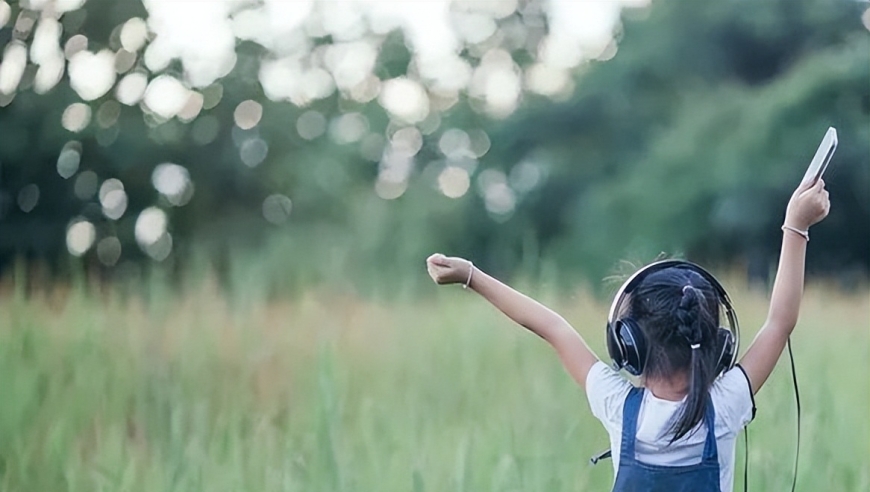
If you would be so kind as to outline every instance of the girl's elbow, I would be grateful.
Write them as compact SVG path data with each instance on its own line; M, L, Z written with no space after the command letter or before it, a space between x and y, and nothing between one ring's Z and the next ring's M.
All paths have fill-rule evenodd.
M770 316L767 321L766 326L770 329L787 337L794 331L797 323L797 316Z

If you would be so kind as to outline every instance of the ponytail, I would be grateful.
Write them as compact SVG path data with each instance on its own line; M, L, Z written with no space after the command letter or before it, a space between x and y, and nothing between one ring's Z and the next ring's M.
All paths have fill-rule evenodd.
M678 268L669 268L649 274L632 292L630 314L642 329L649 346L643 377L669 379L680 373L686 373L688 386L685 402L673 419L670 427L671 443L689 434L703 419L707 408L709 391L716 374L719 315L718 301L714 290L707 280L695 272Z
M699 289L687 284L682 290L682 296L675 314L678 321L677 333L686 341L691 352L688 376L689 386L685 402L675 420L672 426L673 437L670 442L672 443L689 433L703 418L707 409L708 395L712 380L712 367L707 363L710 359L708 352L712 352L712 340L705 336L704 324L711 321L711 315L705 307L703 294Z

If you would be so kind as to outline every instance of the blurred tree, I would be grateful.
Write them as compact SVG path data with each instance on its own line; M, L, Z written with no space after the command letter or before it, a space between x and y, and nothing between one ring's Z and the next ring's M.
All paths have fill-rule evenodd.
M436 249L473 256L481 265L499 272L540 268L538 257L556 259L564 272L582 272L597 280L621 257L650 257L661 250L686 253L703 262L773 262L784 204L828 125L837 126L841 143L827 176L834 208L830 219L813 234L810 265L824 270L870 270L870 230L854 226L870 222L867 128L870 118L870 38L861 16L866 3L777 0L750 6L742 2L702 3L678 0L625 10L611 41L562 67L547 63L549 25L542 1L454 2L449 13L459 44L447 58L427 59L409 30L365 17L342 24L353 12L333 12L331 2L315 2L303 23L270 40L257 30L275 2L202 3L202 22L230 23L230 60L197 63L167 53L165 26L171 2L129 0L39 1L6 6L8 19L0 33L0 269L18 254L63 266L69 251L99 269L125 271L144 261L205 258L230 277L256 274L266 289L286 289L353 274L358 279L400 278L417 269L423 256ZM51 56L58 56L68 76L52 84ZM110 50L112 74L100 72L100 50ZM57 52L44 47L55 31ZM102 73L110 81L93 94ZM202 45L221 45L209 37Z
M859 16L865 4L850 2L773 1L750 6L740 2L721 2L712 6L690 1L656 2L644 20L626 20L617 57L586 72L574 99L563 105L538 105L502 125L493 139L506 167L536 156L550 168L550 178L520 211L542 226L541 238L551 238L544 247L567 265L575 265L600 278L621 257L651 258L660 251L681 252L703 261L730 262L737 260L772 264L778 252L779 227L786 203L828 126L837 126L841 142L826 178L832 197L832 217L814 232L809 264L817 270L870 269L870 230L857 224L870 224L870 191L867 129L870 123L870 37Z

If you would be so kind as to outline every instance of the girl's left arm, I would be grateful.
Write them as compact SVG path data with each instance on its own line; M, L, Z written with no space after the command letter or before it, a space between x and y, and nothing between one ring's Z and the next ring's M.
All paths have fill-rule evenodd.
M740 362L749 380L753 393L757 393L766 381L773 370L797 323L804 283L805 256L807 245L809 227L826 217L830 207L828 192L824 188L824 182L820 180L813 185L801 185L794 193L787 208L779 263L771 297L767 320Z
M598 359L574 328L560 315L538 302L501 282L475 267L469 261L436 254L427 258L427 267L431 277L439 284L464 283L470 279L468 286L479 294L515 322L544 339L554 348L567 371L581 387L585 388L587 375L592 366Z

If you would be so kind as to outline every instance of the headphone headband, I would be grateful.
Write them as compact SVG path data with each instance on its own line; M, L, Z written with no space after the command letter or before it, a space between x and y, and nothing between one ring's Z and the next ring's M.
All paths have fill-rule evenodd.
M687 269L699 274L710 283L717 295L719 302L724 309L728 324L728 328L733 337L734 348L730 361L727 361L727 368L733 367L736 361L739 344L739 325L730 298L724 288L712 274L697 264L683 260L668 259L654 262L640 269L628 278L617 292L611 305L607 320L608 336L610 336L619 319L623 304L630 293L650 274L669 268L680 268Z

